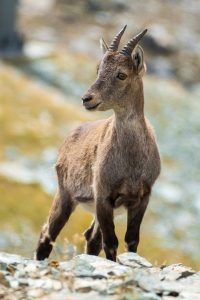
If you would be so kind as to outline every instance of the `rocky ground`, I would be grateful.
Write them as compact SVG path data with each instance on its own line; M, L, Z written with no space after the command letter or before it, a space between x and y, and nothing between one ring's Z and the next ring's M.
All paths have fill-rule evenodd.
M199 76L200 64L199 55L200 47L199 12L200 2L196 0L167 1L155 0L144 1L100 0L51 0L35 1L19 0L19 29L27 37L23 56L11 62L1 60L0 65L0 126L1 130L0 147L0 250L20 254L29 257L37 242L40 229L47 215L57 183L53 166L56 160L58 147L69 131L81 122L97 118L104 118L102 114L86 114L81 105L81 98L95 78L96 65L101 55L99 39L102 35L109 43L114 35L126 22L128 27L122 41L121 47L137 31L148 27L148 33L143 41L148 72L144 79L145 99L145 112L155 128L162 157L162 173L154 188L150 204L144 219L139 253L157 264L181 262L198 270L200 265L200 238L199 234L200 222L200 175L198 166L200 165L200 124L199 120L200 104L199 100L200 92ZM69 245L72 252L78 254L83 252L84 239L81 233L89 226L91 216L80 210L77 210L60 236L54 251L54 257L59 260L63 260ZM121 218L117 222L116 227L120 243L119 252L124 251L123 239L127 221Z
M179 299L196 300L200 299L200 272L196 272L190 268L186 267L181 264L175 264L168 266L155 267L143 257L133 253L123 253L118 256L117 263L109 261L103 258L88 255L84 254L76 256L72 260L59 262L47 260L40 262L24 258L20 256L4 253L0 253L0 299L10 300L19 299L38 299L49 300L53 299L62 300L88 300L93 299L98 300L102 299L117 300L160 300L158 299L168 300Z

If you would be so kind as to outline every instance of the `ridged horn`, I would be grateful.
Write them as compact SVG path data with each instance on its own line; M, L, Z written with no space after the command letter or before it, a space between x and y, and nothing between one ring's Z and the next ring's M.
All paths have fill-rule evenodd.
M132 53L134 49L143 36L146 34L147 30L146 28L145 30L141 32L137 35L132 38L124 47L120 52L121 53L125 55L126 56L131 56Z
M109 47L109 50L112 51L117 51L118 49L119 44L122 36L127 26L126 24L121 30L115 37Z

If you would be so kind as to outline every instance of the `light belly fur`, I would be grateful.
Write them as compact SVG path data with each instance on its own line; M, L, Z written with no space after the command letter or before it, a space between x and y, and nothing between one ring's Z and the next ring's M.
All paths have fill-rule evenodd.
M83 209L93 214L95 214L95 209L94 202L89 202L85 203L82 203L80 204ZM125 208L122 204L120 207L116 208L114 208L114 216L117 216L125 214L127 210Z

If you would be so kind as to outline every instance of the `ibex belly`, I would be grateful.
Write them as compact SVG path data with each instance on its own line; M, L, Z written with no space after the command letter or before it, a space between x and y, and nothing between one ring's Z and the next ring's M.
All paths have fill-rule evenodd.
M87 211L93 214L95 214L95 206L93 201L92 201L85 203L81 203L81 207ZM120 207L114 208L114 216L117 216L122 215L126 213L126 209L122 204Z

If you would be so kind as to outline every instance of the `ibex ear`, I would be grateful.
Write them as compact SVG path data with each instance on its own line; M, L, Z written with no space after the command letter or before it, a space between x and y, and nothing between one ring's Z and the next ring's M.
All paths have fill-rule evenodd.
M105 53L108 49L109 48L107 44L103 38L101 38L100 41L100 48L102 49L103 53L104 55Z
M144 61L144 54L143 50L141 46L137 45L137 46L132 56L133 62L136 68L139 75L142 76L145 74L146 70L146 65Z

